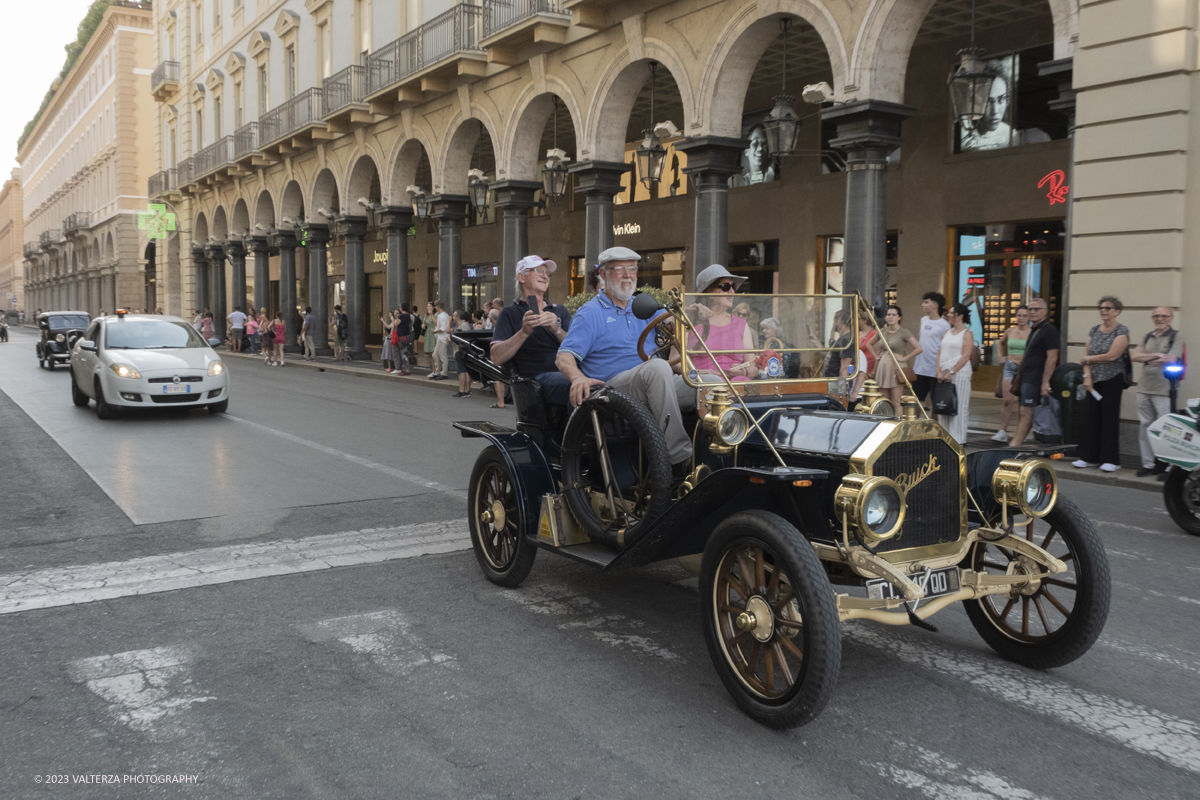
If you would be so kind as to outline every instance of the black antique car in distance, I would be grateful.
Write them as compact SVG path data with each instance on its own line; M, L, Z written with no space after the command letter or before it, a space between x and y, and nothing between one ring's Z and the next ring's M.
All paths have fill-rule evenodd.
M53 370L57 363L68 363L71 349L77 340L82 337L91 321L90 316L87 311L48 311L40 314L37 320L40 336L36 349L39 366Z
M665 310L647 294L634 297L634 314L652 322L643 336L642 357L668 357L698 394L697 412L685 413L685 427L693 433L693 459L685 479L673 473L662 432L644 406L610 387L597 389L575 410L545 404L536 381L520 379L488 360L488 333L455 334L470 372L511 385L518 413L515 429L484 421L454 423L464 436L488 439L469 478L468 515L474 550L485 577L502 586L520 585L541 549L608 572L677 557L684 565L698 557L702 632L714 666L735 702L752 718L776 728L806 724L821 712L836 684L841 652L841 623L857 620L934 629L928 618L959 602L982 638L1002 657L1038 670L1062 666L1082 656L1099 637L1109 611L1110 583L1106 554L1091 522L1068 498L1060 496L1053 464L1067 449L1004 448L968 453L909 396L897 410L867 382L854 413L843 405L857 362L858 335L835 335L831 318L857 319L858 296L738 295L754 331L762 320L784 335L760 342L756 351L710 351L695 320L714 296L674 294ZM721 366L724 355L757 364L756 379L732 381Z

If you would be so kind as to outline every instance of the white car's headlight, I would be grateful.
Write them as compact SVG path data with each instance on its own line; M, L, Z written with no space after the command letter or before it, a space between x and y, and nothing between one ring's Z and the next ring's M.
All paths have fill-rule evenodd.
M119 377L123 378L138 379L142 377L138 371L131 366L118 363L110 364L110 369Z
M223 362L217 360L210 363L208 367L207 374L210 376L214 376L223 374L224 370Z

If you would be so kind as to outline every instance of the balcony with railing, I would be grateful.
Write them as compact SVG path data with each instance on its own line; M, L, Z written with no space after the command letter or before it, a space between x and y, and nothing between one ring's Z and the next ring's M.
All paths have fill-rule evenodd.
M283 140L310 138L326 138L315 132L319 128L324 134L323 109L323 89L314 87L303 91L262 116L258 123L258 146L259 150L278 149L284 156L294 151L299 143Z
M375 121L373 116L367 112L368 106L364 100L366 93L366 68L360 65L352 65L323 80L323 108L325 120L330 129L339 132L344 132L360 125L370 124Z
M571 22L571 12L564 8L564 0L483 0L482 37L482 46L491 51L498 51L502 48L509 50L534 44L540 44L539 51L565 43L568 28ZM501 52L492 52L492 60L504 63L515 63L519 57L514 54L510 57Z
M193 156L193 179L198 180L214 174L234 164L234 136L224 136L200 151Z
M190 157L178 163L176 171L177 177L177 186L182 190L194 181L194 159Z
M35 241L25 242L23 246L23 257L26 259L31 259L37 256L41 251L41 246L39 242Z
M48 229L41 232L39 236L39 243L43 249L51 245L60 243L62 240L62 232L58 229Z
M90 224L91 213L80 211L68 215L62 222L62 232L64 236L69 237L76 233L87 229Z
M151 73L151 91L154 98L163 103L178 89L180 80L180 63L173 61L164 61Z
M480 77L486 72L486 57L481 48L483 7L459 4L368 56L366 68L367 96L377 95L384 100L382 93L393 88L411 89L403 84L421 82L408 92L409 97L398 95L399 99L417 102L423 99L422 92L444 92L450 89L446 79L456 75Z
M177 179L177 170L173 168L158 172L151 176L148 181L148 196L152 198L161 197L177 191L178 186Z

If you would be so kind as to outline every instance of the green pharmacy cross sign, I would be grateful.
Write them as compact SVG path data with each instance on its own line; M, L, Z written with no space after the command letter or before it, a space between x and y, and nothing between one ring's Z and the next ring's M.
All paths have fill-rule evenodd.
M147 211L138 212L138 229L147 231L148 238L154 240L167 238L169 232L176 231L176 215L168 211L165 204L156 204L152 203L147 205Z

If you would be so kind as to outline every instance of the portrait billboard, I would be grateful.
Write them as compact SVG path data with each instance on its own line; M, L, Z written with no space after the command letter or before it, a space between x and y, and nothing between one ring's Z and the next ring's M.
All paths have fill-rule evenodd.
M1016 84L1015 55L1008 55L982 61L986 72L992 76L988 102L982 116L973 123L955 119L955 138L958 152L971 152L1006 148L1015 144L1013 118L1017 88Z

